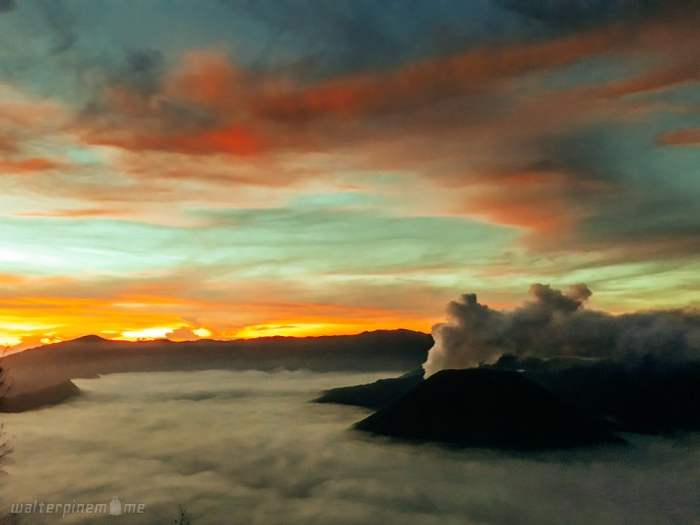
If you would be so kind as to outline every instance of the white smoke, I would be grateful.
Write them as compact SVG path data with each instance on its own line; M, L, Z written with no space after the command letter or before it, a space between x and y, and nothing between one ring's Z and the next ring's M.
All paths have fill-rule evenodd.
M450 302L447 309L448 321L433 327L434 343L423 366L427 377L442 369L467 368L495 361L504 354L545 358L559 356L610 358L623 361L636 361L650 355L664 362L680 362L700 359L700 312L689 310L672 310L639 312L615 316L606 312L587 309L583 306L592 293L585 284L575 285L563 292L542 284L535 284L530 287L531 300L513 311L497 311L479 303L475 294L465 294L457 301Z

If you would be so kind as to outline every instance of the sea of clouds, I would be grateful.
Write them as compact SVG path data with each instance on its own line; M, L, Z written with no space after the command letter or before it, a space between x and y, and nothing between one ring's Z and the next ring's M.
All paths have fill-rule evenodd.
M479 450L450 450L431 445L409 445L361 434L348 428L367 413L364 409L310 402L322 389L374 380L391 374L327 374L307 372L258 372L206 371L197 372L118 374L77 382L85 394L71 403L29 413L9 415L4 419L15 451L0 482L1 505L38 499L48 502L108 502L116 495L121 501L146 504L145 514L109 517L111 523L171 524L181 503L193 517L194 525L244 524L249 525L359 525L383 523L409 525L494 525L688 524L700 515L697 488L700 484L700 437L688 436L677 439L634 438L632 447L551 453L527 456ZM105 516L33 516L19 523L105 523Z

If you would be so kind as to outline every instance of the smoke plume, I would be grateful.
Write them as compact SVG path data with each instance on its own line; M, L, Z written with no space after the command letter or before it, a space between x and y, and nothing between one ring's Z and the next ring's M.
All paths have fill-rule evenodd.
M650 356L666 364L700 360L700 313L693 310L666 310L648 311L617 315L585 308L585 303L592 293L585 284L574 285L563 292L542 284L533 284L530 289L531 299L513 311L498 311L479 303L475 294L465 294L458 300L449 303L447 310L448 321L433 327L434 343L423 366L428 376L442 369L467 368L496 361L503 354L511 354L521 357L549 358L563 356L585 358L606 358L633 364Z

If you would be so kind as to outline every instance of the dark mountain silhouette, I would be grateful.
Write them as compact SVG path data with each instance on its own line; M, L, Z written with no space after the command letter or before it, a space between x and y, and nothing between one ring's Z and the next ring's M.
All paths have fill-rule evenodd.
M471 446L520 450L530 450L584 446L623 442L613 431L609 424L563 402L555 395L516 372L481 369L445 370L437 373L419 384L403 397L356 424L357 429L377 434L410 440L436 442L465 447Z
M47 406L59 404L67 400L80 394L80 389L71 381L68 380L22 393L14 393L0 400L0 412L21 412Z
M477 370L488 370L518 372L524 377L546 389L567 404L613 424L618 431L651 434L666 434L681 431L700 431L700 411L697 407L697 401L700 397L700 363L667 363L651 357L632 363L597 359L563 358L543 359L505 355L494 365L483 365ZM375 409L382 408L405 395L422 381L419 375L408 375L381 380L371 384L343 387L326 391L315 401L354 405Z
M84 335L86 336L79 337L68 342L71 343L103 343L111 341L98 335Z
M554 392L564 400L590 412L596 413L614 421L621 430L642 433L666 433L676 431L700 430L700 411L697 406L700 395L700 362L669 363L650 356L638 362L626 363L608 360L588 361L541 360L533 358L522 359L512 356L504 356L491 368L503 370L524 370L528 378Z
M334 388L325 391L313 401L320 403L332 403L359 406L368 408L377 409L387 406L407 393L423 380L424 372L423 368L419 368L396 378L383 379L367 384Z
M66 398L67 393L75 394L75 389L69 383L71 379L96 377L101 374L121 372L220 369L244 369L273 370L278 368L323 371L353 371L410 370L420 366L432 344L432 338L426 334L405 330L368 332L349 336L295 337L272 337L249 340L220 341L204 340L177 343L166 340L131 342L107 340L97 336L88 336L69 341L39 347L4 357L2 365L7 371L11 384L7 402L0 410L13 406L28 409Z

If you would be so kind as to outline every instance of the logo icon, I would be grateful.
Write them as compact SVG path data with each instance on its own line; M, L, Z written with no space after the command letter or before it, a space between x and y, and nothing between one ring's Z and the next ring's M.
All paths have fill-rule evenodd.
M123 511L122 504L120 500L115 496L116 497L113 497L109 505L109 514L114 516L121 515Z

